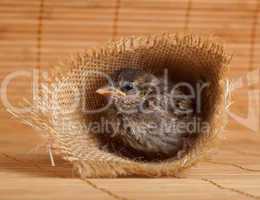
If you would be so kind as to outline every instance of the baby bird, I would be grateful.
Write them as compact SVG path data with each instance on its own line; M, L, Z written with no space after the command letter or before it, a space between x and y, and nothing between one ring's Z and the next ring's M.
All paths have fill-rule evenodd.
M165 156L167 157L177 155L179 151L184 149L186 145L186 138L191 134L187 132L185 125L192 119L194 114L192 102L179 87L174 88L175 84L171 83L167 83L163 77L158 77L150 73L134 69L124 69L118 73L114 80L113 86L107 85L97 90L97 93L107 97L111 104L105 113L111 124L111 129L108 134L110 138L116 138L124 145L140 153L144 156Z

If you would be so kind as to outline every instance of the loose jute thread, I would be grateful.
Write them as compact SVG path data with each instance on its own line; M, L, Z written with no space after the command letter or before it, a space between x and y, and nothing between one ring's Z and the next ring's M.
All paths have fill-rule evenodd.
M214 181L207 178L203 178L199 179L201 180L215 186L220 189L229 191L234 192L241 195L249 197L255 199L260 199L260 197L234 188L228 187L226 187ZM121 200L128 200L130 199L120 196L119 196L116 194L107 189L103 188L100 187L88 179L80 179L83 181L93 188L114 198L114 199ZM13 160L17 162L22 163L28 164L28 163L22 160L20 160L14 157L4 153L1 153L3 156L11 160ZM40 170L43 170L40 166L32 161L32 162L29 163L32 164L32 165ZM61 178L65 178L65 177L58 175L53 171L48 170L48 171L46 172L55 173L56 176ZM180 178L186 178L184 177L177 177ZM244 166L243 169L245 169Z
M80 179L89 185L91 187L95 189L112 197L115 199L120 200L130 200L130 199L120 196L107 189L100 187L91 181L87 179ZM16 157L8 155L9 154L3 153L1 151L1 155L11 160L15 161L19 163L30 164L36 168L40 170L42 170L44 169L37 164L31 160L30 162L26 162L23 160L17 159ZM65 178L67 177L59 175L54 171L48 170L47 170L47 172L53 174L53 172L56 177Z

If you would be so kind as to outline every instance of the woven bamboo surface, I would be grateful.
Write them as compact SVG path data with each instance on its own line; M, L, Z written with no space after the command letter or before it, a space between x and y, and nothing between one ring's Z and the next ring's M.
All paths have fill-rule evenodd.
M221 0L217 1L203 0L77 0L0 0L0 83L8 74L17 70L31 70L35 68L42 71L47 70L60 59L76 51L99 45L108 40L120 38L121 36L136 35L163 32L177 32L187 30L197 33L210 34L218 37L225 42L227 51L234 55L230 65L229 77L233 80L241 80L242 87L233 91L233 103L230 108L232 113L244 118L249 114L248 103L254 108L253 119L246 124L256 124L260 121L259 110L260 95L254 96L250 102L247 94L259 88L259 76L260 56L260 0ZM176 198L187 199L260 199L260 129L251 130L232 117L220 143L219 148L212 152L211 161L204 161L187 171L178 178L142 179L133 178L129 179L95 179L83 181L73 177L71 165L55 157L57 167L51 167L46 150L39 150L33 151L41 141L38 135L32 130L13 119L5 110L4 105L0 101L0 199L6 200L13 199L144 199L172 199ZM8 88L8 97L13 106L17 106L23 97L32 98L31 78L21 77L12 81ZM249 86L248 82L252 81L256 82ZM252 72L248 77L248 72Z

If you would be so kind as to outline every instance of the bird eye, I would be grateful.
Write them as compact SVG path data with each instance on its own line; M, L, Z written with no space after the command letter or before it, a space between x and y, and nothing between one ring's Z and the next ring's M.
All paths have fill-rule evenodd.
M133 89L133 83L129 82L124 82L122 86L122 90L124 91L128 91Z

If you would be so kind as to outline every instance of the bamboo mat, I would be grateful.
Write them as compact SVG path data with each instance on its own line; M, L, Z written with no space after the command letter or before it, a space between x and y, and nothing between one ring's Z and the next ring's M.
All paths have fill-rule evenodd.
M233 55L229 75L231 80L241 80L246 83L240 88L233 91L234 101L231 107L231 112L241 117L246 117L248 113L248 93L260 88L258 82L247 87L247 78L248 72L253 72L255 79L259 78L260 54L260 0L221 0L217 1L203 0L72 0L0 0L0 84L8 74L17 70L31 70L35 68L42 71L47 70L58 61L74 52L100 45L105 41L117 39L122 36L137 35L165 32L179 32L187 30L200 34L210 34L218 37L224 42L229 53ZM150 198L155 199L162 197L166 199L180 198L187 199L246 199L259 198L260 180L260 172L240 169L235 164L249 168L260 169L259 155L260 133L259 129L251 130L231 117L228 127L224 135L226 137L216 157L216 161L233 163L233 165L223 165L204 162L189 171L186 179L139 179L93 180L93 184L71 178L71 166L62 161L58 161L58 168L50 168L47 154L27 153L42 141L34 131L12 119L0 101L0 180L0 199L22 199L20 195L24 195L24 199L45 199L44 195L50 199L70 199L76 195L78 199L97 199L116 198L113 194L134 199ZM23 97L32 99L31 78L27 77L20 77L11 82L8 88L8 96L13 106L18 106ZM253 101L260 101L258 97L253 97ZM37 168L33 163L37 163L42 169ZM236 190L246 191L246 194L240 193ZM106 188L110 191L103 190L97 187ZM259 121L260 115L254 117ZM112 191L112 195L108 193Z

